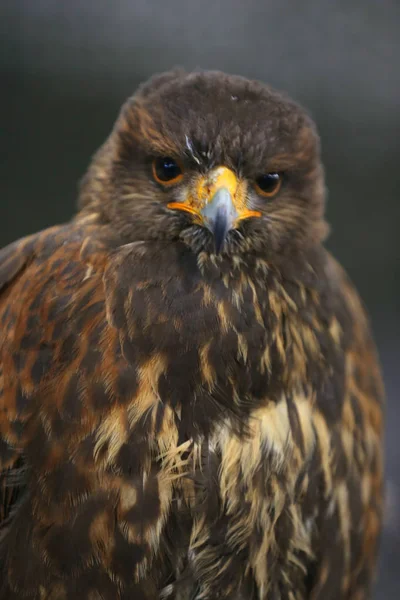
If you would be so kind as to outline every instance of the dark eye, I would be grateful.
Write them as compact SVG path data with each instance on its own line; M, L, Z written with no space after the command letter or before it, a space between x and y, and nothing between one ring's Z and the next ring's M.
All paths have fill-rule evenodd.
M255 182L255 188L257 192L261 195L265 197L271 197L277 194L281 186L282 182L282 175L273 171L272 173L267 173L257 178Z
M182 168L174 158L168 157L161 157L154 159L152 167L154 179L159 183L164 185L168 185L176 183L183 177L183 173Z

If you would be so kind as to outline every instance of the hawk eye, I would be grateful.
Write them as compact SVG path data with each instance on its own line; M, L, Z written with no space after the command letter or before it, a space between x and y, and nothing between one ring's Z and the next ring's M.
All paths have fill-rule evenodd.
M275 172L270 172L272 173L267 173L258 177L255 182L255 188L258 193L262 196L267 197L272 197L277 194L281 186L282 182L282 175Z
M183 172L182 168L174 158L168 157L159 157L154 159L152 167L154 179L159 183L166 185L170 185L176 183L183 178Z

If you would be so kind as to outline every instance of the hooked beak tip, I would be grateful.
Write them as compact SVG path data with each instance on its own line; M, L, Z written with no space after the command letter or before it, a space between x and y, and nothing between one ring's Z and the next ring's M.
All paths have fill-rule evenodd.
M220 188L214 195L201 212L207 226L214 236L215 249L217 254L221 252L227 235L238 216L238 214L232 200L230 192L225 188Z

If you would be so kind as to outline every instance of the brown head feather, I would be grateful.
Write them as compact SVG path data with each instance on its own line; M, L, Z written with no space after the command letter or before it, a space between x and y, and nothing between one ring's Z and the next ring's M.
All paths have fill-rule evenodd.
M271 260L278 255L294 253L319 243L326 236L327 227L324 221L324 188L323 171L320 160L319 142L314 123L303 109L285 96L260 83L216 72L174 72L153 78L126 102L108 140L96 155L81 187L80 206L84 212L95 211L104 222L109 222L126 242L148 239L184 239L195 251L212 250L208 233L192 223L188 215L178 215L167 209L167 204L180 199L196 176L216 166L227 166L248 183L247 204L262 213L262 218L245 221L227 240L225 252L239 254L256 250L268 254ZM171 156L184 164L184 177L180 185L164 190L151 177L151 160L157 156ZM284 183L277 197L270 201L259 196L252 185L258 176L271 171L283 173Z

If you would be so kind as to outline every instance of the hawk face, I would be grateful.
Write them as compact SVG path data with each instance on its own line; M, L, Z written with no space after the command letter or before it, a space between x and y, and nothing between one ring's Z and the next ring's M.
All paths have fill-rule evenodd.
M233 255L260 251L271 260L295 253L319 242L325 237L327 228L323 219L324 205L324 186L318 139L313 122L297 104L262 84L216 72L199 72L188 74L177 70L149 80L125 105L110 137L97 154L82 186L81 205L96 210L124 241L149 240L182 240L198 253Z

